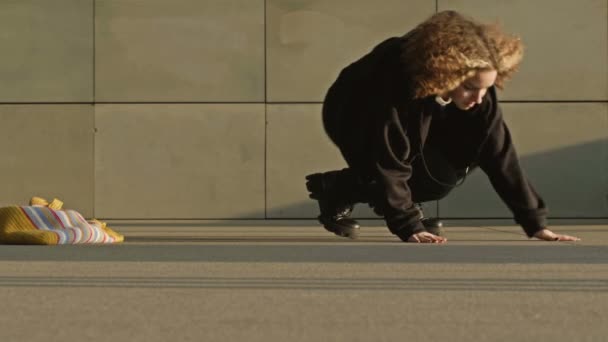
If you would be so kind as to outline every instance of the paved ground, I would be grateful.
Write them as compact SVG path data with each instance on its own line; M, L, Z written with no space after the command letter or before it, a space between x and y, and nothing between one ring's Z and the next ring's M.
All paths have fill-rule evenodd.
M266 341L607 341L608 330L608 226L563 226L554 229L580 236L584 240L576 243L553 243L529 240L515 227L447 228L449 243L445 245L418 245L401 243L375 222L368 222L359 241L344 240L328 234L311 222L275 222L271 226L260 222L248 224L208 222L197 226L160 224L135 226L115 223L114 227L127 236L127 243L110 246L0 246L0 341Z

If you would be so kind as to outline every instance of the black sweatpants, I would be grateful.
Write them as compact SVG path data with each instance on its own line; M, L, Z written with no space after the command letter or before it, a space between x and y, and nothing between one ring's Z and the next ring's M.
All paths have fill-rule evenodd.
M420 203L439 200L445 197L460 182L466 174L466 170L457 170L453 168L439 150L428 145L422 154L416 155L412 162L412 175L408 182L413 202ZM384 196L383 190L372 174L364 172L355 164L353 168L345 157L349 167L335 172L335 184L337 191L335 201L348 204L367 203L375 209L378 214L382 215L383 209L377 205L384 202L379 199Z

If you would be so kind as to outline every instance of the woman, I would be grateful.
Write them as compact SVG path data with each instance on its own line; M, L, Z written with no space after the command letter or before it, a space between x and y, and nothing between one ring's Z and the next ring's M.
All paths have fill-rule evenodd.
M323 108L323 122L327 134L339 148L349 168L306 176L311 198L318 200L321 212L319 219L326 229L338 235L357 238L359 224L349 216L355 203L369 203L379 215L383 216L391 232L406 242L441 243L448 241L441 235L441 221L422 217L419 203L442 199L473 169L479 167L487 174L495 190L512 212L528 236L546 240L575 241L576 237L556 234L546 228L547 207L523 173L508 130L503 120L495 89L500 88L515 71L523 56L523 48L519 39L504 33L496 26L479 24L453 11L444 11L436 14L402 37L389 38L377 46L368 54L344 69L327 93Z

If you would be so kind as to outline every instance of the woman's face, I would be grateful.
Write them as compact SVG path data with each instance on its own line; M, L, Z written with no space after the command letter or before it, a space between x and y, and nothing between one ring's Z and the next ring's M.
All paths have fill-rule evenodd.
M455 89L448 93L449 97L451 97L453 102L459 109L464 110L470 109L477 104L480 104L489 87L493 85L496 79L497 73L495 70L482 70L484 71L479 71L473 76L467 79L463 82Z

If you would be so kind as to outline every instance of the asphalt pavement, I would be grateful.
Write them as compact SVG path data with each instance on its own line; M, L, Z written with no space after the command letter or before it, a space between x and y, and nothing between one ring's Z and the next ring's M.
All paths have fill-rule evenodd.
M556 231L582 237L580 242L544 242L526 238L520 228L512 226L446 227L446 245L423 245L402 243L377 221L364 222L360 239L355 241L332 236L312 221L207 221L192 223L111 222L111 226L126 236L125 243L118 245L72 246L0 246L0 341L266 341L606 341L608 328L608 225L573 225L552 227Z

